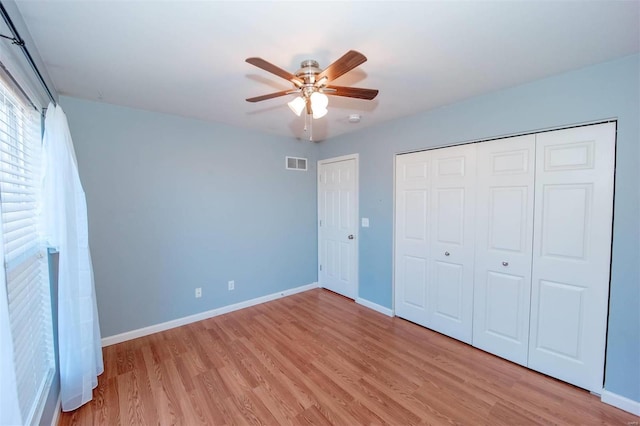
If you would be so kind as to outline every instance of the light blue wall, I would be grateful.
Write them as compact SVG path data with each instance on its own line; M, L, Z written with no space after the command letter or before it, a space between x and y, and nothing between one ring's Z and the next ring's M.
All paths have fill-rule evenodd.
M611 62L590 67L464 101L446 107L390 122L326 141L319 145L320 160L354 152L360 154L360 216L370 218L370 227L360 229L359 267L360 271L359 296L386 307L392 307L393 178L394 153L496 137L611 118L618 119L613 250L605 389L640 402L640 152L640 71L638 54ZM384 93L380 93L380 102L384 102Z
M262 134L221 125L71 98L63 96L61 103L68 117L88 206L89 229L101 330L104 337L179 318L317 281L315 154L314 144ZM311 169L307 172L285 170L285 155L308 157ZM227 289L227 281L234 279L236 289L230 293ZM202 287L202 299L194 298L195 287Z

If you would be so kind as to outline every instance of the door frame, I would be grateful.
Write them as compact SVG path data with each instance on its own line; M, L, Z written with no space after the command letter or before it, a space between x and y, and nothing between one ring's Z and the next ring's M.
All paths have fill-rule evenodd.
M354 264L355 272L354 270L355 289L354 300L359 299L359 208L359 153L354 153L341 156L329 158L317 161L316 186L316 219L317 241L317 265L318 287L323 288L320 279L321 252L320 223L320 194L319 187L321 166L333 163L349 160L354 160L355 169L354 173L355 195L354 223L355 247Z

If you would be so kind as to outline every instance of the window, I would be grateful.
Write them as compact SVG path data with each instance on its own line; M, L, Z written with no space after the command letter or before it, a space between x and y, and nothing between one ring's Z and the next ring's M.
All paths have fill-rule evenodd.
M37 211L40 185L41 119L39 113L3 80L0 80L0 209L1 215L0 228L2 236L9 327L11 331L16 381L16 390L19 410L23 424L30 424L39 419L53 376L55 367L53 352L50 294L46 259L38 230Z

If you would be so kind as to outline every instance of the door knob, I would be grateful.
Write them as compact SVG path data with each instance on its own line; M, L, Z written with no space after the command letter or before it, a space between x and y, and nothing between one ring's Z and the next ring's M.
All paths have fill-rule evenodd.
M447 251L445 251L444 255L446 256L450 256L450 253Z
M504 261L502 263L503 266L507 267L509 264L508 262Z
M351 233L348 237L349 240L353 240L354 239L354 235L352 234Z

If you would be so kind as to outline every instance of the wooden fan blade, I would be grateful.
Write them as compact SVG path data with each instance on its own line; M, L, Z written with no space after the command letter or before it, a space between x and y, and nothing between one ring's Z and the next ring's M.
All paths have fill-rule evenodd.
M292 90L284 90L282 91L276 92L260 96L250 98L246 99L246 101L251 102L257 102L269 99L286 95L292 92L290 91Z
M265 60L261 58L256 57L246 58L246 62L255 66L278 76L282 78L290 81L298 87L300 87L303 83L299 78L287 71L276 66Z
M323 92L327 95L348 97L355 98L370 100L374 99L378 95L378 90L352 87L334 86L327 86L326 89L332 89L325 92Z
M326 76L330 82L332 81L365 62L367 59L364 55L354 50L351 50L330 65L316 77L316 81L317 81Z

